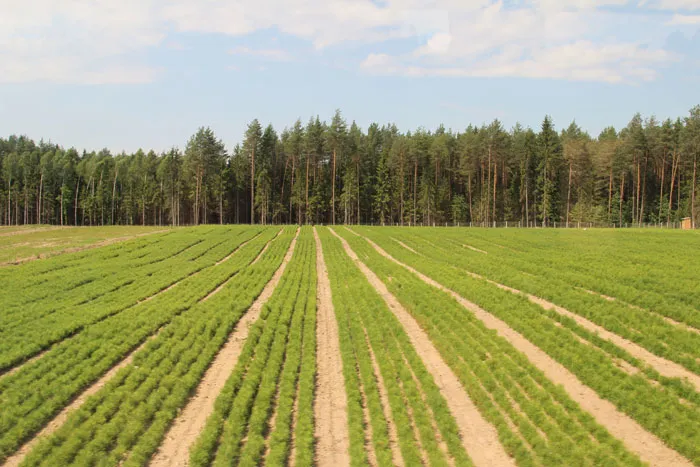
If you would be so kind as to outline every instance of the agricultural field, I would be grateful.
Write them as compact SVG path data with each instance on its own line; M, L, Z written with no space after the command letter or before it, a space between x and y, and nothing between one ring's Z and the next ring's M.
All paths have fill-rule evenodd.
M329 226L202 226L194 227L59 228L44 226L0 230L0 466L227 466L231 465L358 466L700 466L700 233L659 230L576 230Z
M93 248L145 235L167 231L167 228L159 227L122 227L118 226L104 227L61 227L44 225L38 226L24 226L0 226L0 266L12 263L19 263L63 253L74 252L89 248Z

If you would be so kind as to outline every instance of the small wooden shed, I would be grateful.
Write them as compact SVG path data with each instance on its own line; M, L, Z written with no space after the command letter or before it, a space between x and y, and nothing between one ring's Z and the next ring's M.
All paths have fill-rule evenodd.
M684 230L691 230L692 228L692 222L690 217L686 217L681 220L681 228Z

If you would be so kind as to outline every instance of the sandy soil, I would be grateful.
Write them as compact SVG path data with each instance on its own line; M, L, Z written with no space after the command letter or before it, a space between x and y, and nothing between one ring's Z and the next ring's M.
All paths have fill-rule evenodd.
M411 267L396 260L372 241L368 240L379 253L417 275L423 281L450 294L461 304L468 309L489 328L494 330L521 352L555 384L562 385L571 398L594 417L596 421L624 443L629 450L639 455L641 459L653 466L692 466L691 462L664 444L658 437L648 432L630 417L620 411L610 402L601 398L595 391L581 383L575 375L502 321L461 296Z
M4 232L0 233L0 237L4 237L20 235L33 233L38 232L45 232L64 229L71 228L66 226L59 226L57 227L36 228L30 229L23 229L15 230L8 232Z
M458 426L464 447L477 467L515 466L514 460L508 456L500 442L495 428L483 418L474 404L469 398L456 375L444 361L428 336L418 323L388 290L385 284L362 262L344 239L338 236L342 243L347 254L352 258L369 281L384 299L391 310L402 324L411 342L440 389Z
M488 254L488 252L477 248L467 244L463 244L463 247L470 249L470 250L484 254Z
M338 326L333 307L331 290L321 242L314 227L314 235L316 243L317 297L317 320L316 324L317 346L317 385L314 406L315 418L316 462L319 467L350 466L347 409L347 400L340 347Z
M671 378L685 378L700 392L700 376L688 370L681 365L654 354L637 344L607 330L603 327L577 314L544 299L496 282L474 273L466 272L472 277L484 280L489 283L512 293L525 295L529 300L545 309L552 310L575 321L580 326L598 335L602 338L611 342L647 364L664 376ZM639 369L631 369L625 361L619 363L627 372L636 373Z
M205 425L207 419L213 411L216 398L224 386L230 374L234 369L249 333L250 328L260 316L263 306L271 296L280 280L288 263L292 257L296 243L296 236L292 242L282 263L262 292L244 316L240 320L202 378L194 396L190 400L174 421L163 442L151 461L149 466L185 466L189 464L189 448L196 440Z
M700 392L700 376L688 370L681 365L654 354L637 344L607 330L603 327L577 314L544 299L496 282L474 273L466 272L472 277L484 280L489 283L512 293L525 295L529 300L545 309L552 310L575 321L580 326L598 335L602 338L611 342L647 364L664 376L671 378L686 378ZM632 370L626 362L619 362L625 371L636 373L638 369Z
M405 249L409 250L410 251L415 254L422 256L420 253L419 253L414 249L398 239L392 238L392 239Z
M18 364L18 365L4 373L0 374L0 378L11 375L19 371L23 367L32 363L38 360L44 356L50 351L52 347L44 350L25 361Z

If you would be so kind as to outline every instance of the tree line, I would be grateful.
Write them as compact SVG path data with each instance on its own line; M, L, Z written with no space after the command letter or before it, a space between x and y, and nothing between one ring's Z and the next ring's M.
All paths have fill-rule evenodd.
M87 152L15 135L0 140L0 223L5 224L111 225L117 224L184 225L207 223L360 223L414 225L454 224L497 225L506 222L530 227L591 223L616 226L649 223L672 223L690 216L694 226L699 218L697 168L700 157L700 106L693 107L685 118L661 120L636 114L624 129L606 128L595 138L573 123L558 133L550 117L545 117L538 131L518 125L507 131L498 120L479 127L471 125L460 133L440 128L401 133L395 125L371 124L365 132L354 122L349 124L338 110L329 123L314 117L304 124L299 120L279 133L270 125L264 127L256 118L247 127L241 143L229 151L210 128L200 128L188 141L183 151L175 147L161 154L139 150L132 154L113 154L106 150Z

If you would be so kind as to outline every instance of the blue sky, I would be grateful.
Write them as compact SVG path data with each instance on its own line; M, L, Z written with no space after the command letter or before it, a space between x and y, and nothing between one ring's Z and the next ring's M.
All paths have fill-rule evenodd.
M403 130L437 127L441 123L456 130L498 118L509 128L517 122L536 128L546 113L552 116L559 129L574 119L594 136L607 125L624 126L636 112L662 118L683 116L700 101L700 0L430 0L237 0L22 0L0 0L0 135L18 133L80 148L134 151L140 147L162 151L174 145L182 147L199 126L210 126L230 148L239 141L248 121L255 117L280 129L316 114L329 120L336 108L365 128L372 122L395 123Z

